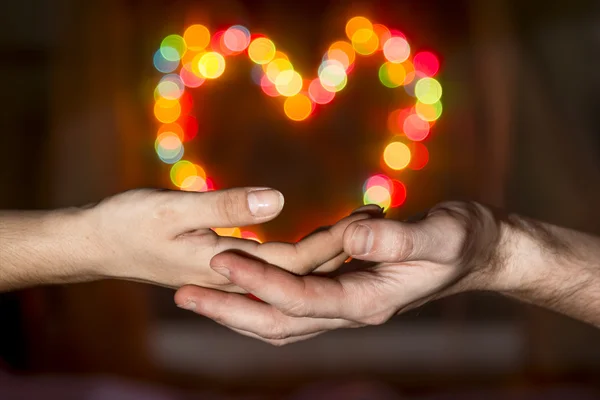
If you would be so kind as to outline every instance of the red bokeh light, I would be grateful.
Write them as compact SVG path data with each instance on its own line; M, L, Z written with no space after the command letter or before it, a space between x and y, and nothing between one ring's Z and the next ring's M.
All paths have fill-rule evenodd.
M178 121L183 131L183 142L189 141L193 139L197 136L199 124L198 126L198 120L193 116L189 115L183 117Z
M413 63L416 71L426 76L431 77L435 76L439 70L440 64L438 59L433 53L426 51L416 53L413 59Z
M394 179L392 180L393 190L389 193L391 193L391 202L390 207L398 207L402 205L406 200L407 194L406 187L403 183L399 181Z
M410 163L408 167L413 170L420 170L424 168L427 164L429 160L429 152L427 148L423 143L415 142L410 145L411 151L411 159Z

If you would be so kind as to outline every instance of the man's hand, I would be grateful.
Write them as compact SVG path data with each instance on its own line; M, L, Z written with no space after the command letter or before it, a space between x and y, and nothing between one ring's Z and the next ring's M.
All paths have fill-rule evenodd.
M454 202L442 204L431 210L423 220L411 223L377 219L360 220L349 225L343 237L345 251L356 259L369 261L373 264L331 277L319 276L294 276L275 266L228 252L215 256L211 262L212 268L237 285L265 302L256 302L239 295L190 286L182 288L176 293L175 302L195 305L194 312L208 317L240 333L278 345L306 339L332 329L382 324L396 314L419 306L429 301L459 292L471 290L494 290L566 312L600 326L600 269L598 265L598 239L553 227L548 227L517 217L502 216L479 204ZM567 263L580 275L566 274L563 264ZM557 298L554 307L547 298L551 292ZM575 287L584 290L574 298L571 290ZM587 262L573 255L587 253ZM575 252L564 250L574 243ZM562 250L561 258L555 255Z
M354 214L329 229L320 232L297 244L271 243L260 244L254 241L219 236L209 228L254 225L273 219L280 213L284 203L283 196L275 190L265 189L240 188L202 193L150 190L133 190L104 200L98 204L82 209L59 210L48 212L0 212L0 291L40 284L67 283L107 278L127 279L176 288L188 283L225 290L242 291L208 266L213 256L226 250L234 250L277 265L286 265L293 273L306 273L315 269L328 270L341 263L348 257L343 250L341 236L349 223L369 216L365 214Z

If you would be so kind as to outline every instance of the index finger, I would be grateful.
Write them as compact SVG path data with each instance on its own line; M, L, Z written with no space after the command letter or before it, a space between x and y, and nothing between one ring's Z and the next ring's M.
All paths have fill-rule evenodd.
M215 250L215 254L230 250L239 250L251 256L258 258L278 267L296 274L304 275L316 270L320 272L330 272L340 267L348 257L343 248L343 235L347 227L354 222L366 219L371 215L367 213L361 212L352 214L341 220L331 227L317 232L296 243L270 242L259 244L252 241L226 237L220 237Z
M312 275L300 277L260 261L244 257L237 254L227 252L214 257L211 261L211 267L217 272L227 277L230 281L289 316L295 317L340 318L355 321L360 321L374 312L378 312L378 308L372 306L369 293L359 293L367 277L350 273L334 279Z

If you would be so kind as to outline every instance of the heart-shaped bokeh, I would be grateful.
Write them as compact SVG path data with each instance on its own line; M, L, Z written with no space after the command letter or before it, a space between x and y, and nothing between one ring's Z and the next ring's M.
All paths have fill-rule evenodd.
M431 129L442 113L442 87L436 78L440 65L437 56L429 51L413 52L405 35L399 31L389 29L381 24L374 24L365 17L359 16L350 19L345 26L346 40L339 40L329 46L318 69L317 77L306 80L295 69L288 56L277 48L274 42L264 35L254 34L241 25L235 25L211 35L208 28L198 24L187 27L182 35L173 34L165 37L154 56L154 66L163 75L155 89L154 117L160 123L154 147L161 161L170 166L170 180L178 189L190 191L204 191L216 189L214 178L208 173L200 161L185 158L185 148L198 134L198 121L192 114L194 100L189 90L202 86L208 80L215 80L226 72L226 58L244 54L254 63L251 73L252 78L267 96L282 99L284 116L299 123L311 117L316 109L333 102L345 86L360 57L383 55L378 73L381 84L391 89L402 90L415 99L414 104L407 108L395 109L389 113L387 127L390 137L385 147L381 149L381 172L368 178L362 188L364 204L377 204L386 209L402 206L406 199L406 187L399 177L404 169L421 170L428 163L429 153L423 142L429 135ZM233 229L215 229L222 235L259 239L255 232Z

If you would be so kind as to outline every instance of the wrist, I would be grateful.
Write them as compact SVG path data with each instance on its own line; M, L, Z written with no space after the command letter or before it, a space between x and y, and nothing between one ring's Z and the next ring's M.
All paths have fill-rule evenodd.
M504 243L500 250L504 263L498 278L491 287L492 290L529 302L545 302L544 298L553 296L562 297L561 291L565 290L589 279L588 271L577 264L577 246L584 239L573 235L584 236L569 230L516 215L511 215L506 223Z
M0 240L2 244L0 251L2 276L0 283L2 289L14 289L37 285L54 284L87 281L100 278L93 255L98 254L90 240L92 231L85 218L85 210L72 208L47 211L26 211L8 212L0 214Z
M55 244L52 250L58 265L55 265L56 280L65 283L89 281L104 278L103 267L97 239L96 229L93 225L89 209L75 207L49 211L43 223L46 229L44 230L50 242Z

